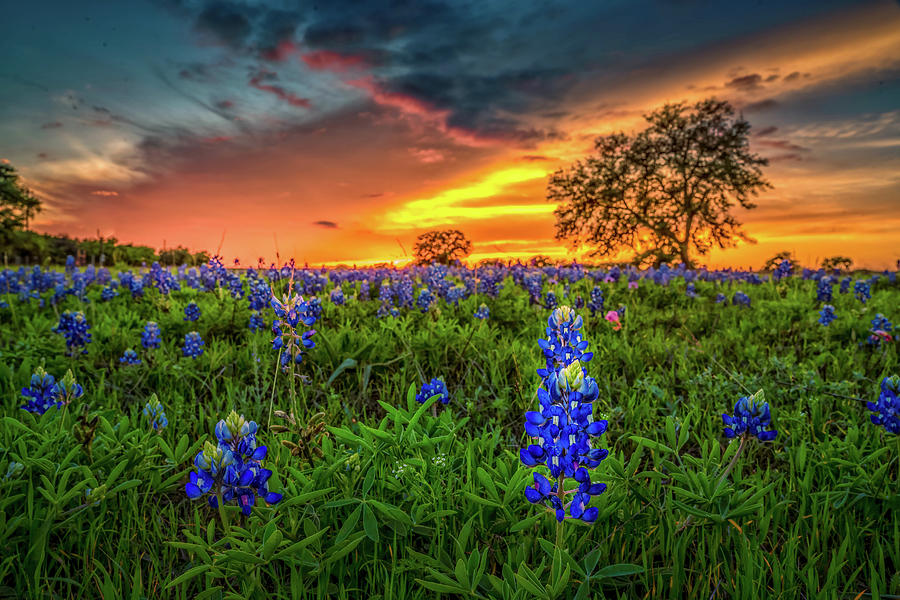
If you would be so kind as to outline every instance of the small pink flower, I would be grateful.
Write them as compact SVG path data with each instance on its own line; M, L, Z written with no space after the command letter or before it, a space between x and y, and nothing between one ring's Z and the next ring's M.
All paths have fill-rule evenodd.
M621 325L619 313L615 309L607 312L605 316L606 320L611 323L614 330L617 331L621 329Z
M634 280L636 281L630 281L628 284L628 288L631 289L636 289L640 286L639 285L638 281Z
M884 341L889 342L893 341L892 335L883 330L874 330L870 338L873 342L879 338L880 338Z

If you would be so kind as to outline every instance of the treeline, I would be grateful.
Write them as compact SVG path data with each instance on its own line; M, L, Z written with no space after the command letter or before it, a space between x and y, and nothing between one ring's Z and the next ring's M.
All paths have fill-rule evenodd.
M194 253L182 246L164 249L159 251L149 246L119 243L115 237L100 237L93 239L80 239L62 235L41 234L36 232L19 230L3 246L2 251L4 263L12 265L25 264L54 265L65 264L68 256L74 257L78 265L90 264L111 266L120 265L139 266L157 261L165 265L200 265L208 262L210 258L209 252L203 251Z

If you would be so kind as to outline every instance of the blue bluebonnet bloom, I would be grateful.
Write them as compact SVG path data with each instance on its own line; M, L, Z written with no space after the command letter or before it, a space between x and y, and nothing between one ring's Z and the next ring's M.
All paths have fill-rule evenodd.
M893 325L883 314L879 313L871 321L871 326L867 343L872 346L880 347L883 342L891 342L893 339L891 332Z
M195 302L191 302L185 307L184 312L185 315L184 320L187 321L196 321L201 317L201 312L199 306Z
M148 417L150 424L153 429L158 431L167 427L168 421L163 406L154 393L146 404L143 410L144 415Z
M736 291L733 297L732 302L733 305L743 305L749 307L751 302L749 296L740 290Z
M280 363L285 370L292 362L298 364L302 362L303 348L313 348L315 345L311 338L315 333L315 329L297 333L297 328L300 323L310 327L315 321L317 317L310 313L309 307L299 294L284 295L282 301L273 295L271 299L271 305L276 315L276 319L273 323L272 330L276 336L273 340L272 348L280 351L279 358Z
M118 296L117 292L113 287L107 286L102 290L101 295L101 300L105 301L109 301Z
M61 333L64 335L69 355L72 355L76 350L81 349L83 354L87 354L86 344L91 343L91 334L87 332L90 326L87 322L84 314L80 311L66 311L61 315L59 323L53 330L56 333Z
M832 305L827 304L819 311L820 316L818 320L819 323L824 326L827 326L836 319L836 316L834 308Z
M545 300L545 308L551 310L557 309L558 303L557 297L554 291L551 290L546 293Z
M449 403L450 397L445 382L439 378L433 378L430 382L422 386L415 398L418 403L423 404L429 399L434 396L438 396L441 403L445 405Z
M598 312L602 313L604 306L604 296L602 290L599 286L594 286L590 294L590 299L587 305L590 310L592 315L594 315Z
M182 351L184 357L198 358L203 354L205 343L198 332L192 331L186 335Z
M190 480L185 486L186 495L193 500L205 496L210 507L218 507L219 495L224 503L235 501L241 508L244 515L250 515L257 496L269 504L274 504L282 500L282 495L268 490L268 481L273 472L262 467L262 461L266 458L267 446L257 446L257 424L232 411L225 420L220 420L215 429L217 444L207 441L194 460L195 470L190 473Z
M685 293L687 297L692 298L696 298L697 296L695 285L693 282L686 284L686 289Z
M830 303L833 297L833 283L829 277L822 277L817 284L817 301L821 302Z
M31 377L30 387L22 388L21 393L23 397L27 398L26 404L19 408L40 415L44 414L49 408L56 407L61 407L63 403L59 400L57 392L56 381L54 377L45 371L42 367L38 367L36 371Z
M59 401L63 404L67 404L83 395L83 389L81 385L76 382L73 374L70 368L63 378L56 383L55 392Z
M867 300L871 298L871 294L870 285L868 281L863 280L855 281L854 288L854 294L859 301L865 304Z
M330 299L335 306L340 306L345 303L345 299L343 291L341 287L336 287L332 289L330 295Z
M533 473L534 485L525 489L526 498L532 503L548 506L560 523L566 518L574 518L589 522L596 520L599 512L596 507L587 507L591 497L604 493L606 484L591 482L588 470L596 467L608 454L608 450L592 447L591 440L605 432L608 425L606 420L593 421L593 402L599 395L599 389L594 379L587 376L582 362L589 362L594 354L585 351L589 343L579 335L584 320L568 306L561 306L548 318L547 338L538 341L546 360L546 368L538 369L537 373L542 379L538 394L540 411L526 411L525 431L537 441L519 452L523 464L530 467L544 465L549 469L553 482L539 472ZM574 478L578 485L577 490L565 490L565 477ZM571 500L567 502L566 492L573 493Z
M263 318L259 312L253 312L250 317L249 324L249 330L254 331L260 330L265 328L265 322Z
M879 397L876 402L868 402L867 406L872 413L870 417L872 423L878 426L883 426L887 432L894 434L900 434L900 377L895 375L882 379Z
M427 313L431 306L435 302L435 297L428 287L425 287L420 290L416 303L421 312Z
M120 363L130 365L140 365L142 361L140 359L138 355L135 351L131 349L127 349L119 360Z
M788 260L782 260L780 264L776 268L773 273L773 277L774 277L776 281L781 279L785 277L789 277L793 271L792 263Z
M157 323L152 321L148 321L141 335L141 341L142 345L145 349L158 348L161 342L161 330Z
M489 318L489 308L485 303L481 303L477 310L475 311L474 316L477 319L484 320Z
M849 287L852 280L850 276L847 276L841 280L839 287L839 293L844 294L849 292Z
M727 301L727 297L722 293L718 293L715 298L715 303L719 304L728 302Z
M770 441L775 439L778 432L774 430L764 430L772 424L769 405L765 402L762 390L751 396L740 398L734 406L734 415L723 414L722 418L725 426L724 433L727 438L732 438L743 435L754 436L761 441Z

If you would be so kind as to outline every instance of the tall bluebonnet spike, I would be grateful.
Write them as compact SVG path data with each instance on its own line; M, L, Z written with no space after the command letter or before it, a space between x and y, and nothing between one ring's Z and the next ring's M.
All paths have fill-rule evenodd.
M21 409L40 415L44 414L47 410L54 407L59 408L63 404L60 400L57 393L56 381L54 377L45 371L41 366L36 371L31 377L30 383L29 387L22 388L21 392L22 396L28 399L25 405L21 406Z
M52 331L63 334L69 355L73 355L75 351L81 349L83 354L87 354L86 344L91 342L92 337L88 330L90 326L87 322L84 313L80 311L65 311L60 317L59 323Z
M193 331L185 335L185 340L182 349L183 356L196 359L203 354L205 343L198 332Z
M489 309L487 305L482 302L479 307L475 312L473 316L477 319L481 320L485 320L489 318Z
M870 285L868 281L863 280L855 281L854 288L854 294L858 300L864 304L871 298L871 294Z
M184 320L191 322L197 321L201 316L201 312L199 306L195 302L191 302L184 308Z
M773 441L779 433L775 430L766 430L771 424L770 406L764 400L761 390L752 396L740 398L735 405L733 415L723 414L724 433L727 438L732 438L744 435L757 437L759 441Z
M316 347L311 338L316 330L298 331L300 322L309 327L315 322L321 310L321 304L304 302L302 297L291 288L288 294L284 295L281 300L273 295L270 302L276 317L272 325L272 331L275 336L272 342L272 348L279 351L279 361L283 369L287 370L292 363L297 364L302 362L304 349Z
M146 404L143 410L144 415L148 417L151 426L154 430L158 431L167 427L168 421L162 404L159 400L155 393L153 394Z
M141 335L141 340L142 346L146 349L159 348L161 341L161 331L158 324L152 321L148 321Z
M834 306L827 304L819 311L820 316L818 320L819 323L824 326L827 326L837 318L835 313Z
M119 361L120 363L133 366L138 365L142 363L138 355L135 351L131 349L126 349Z
M874 402L868 402L867 407L872 413L869 418L874 425L883 427L889 433L900 434L900 377L893 375L882 380L878 399Z
M537 370L542 379L538 394L540 410L525 412L525 431L536 442L519 451L521 462L528 467L544 466L549 470L553 482L538 471L534 472L534 485L525 489L527 501L547 507L560 523L567 518L579 519L585 522L593 522L599 513L597 507L588 507L591 497L605 492L605 484L590 482L589 469L595 468L609 454L606 450L592 447L591 440L605 432L609 423L605 421L593 421L593 402L599 395L599 388L593 378L587 376L579 358L588 359L592 356L584 352L588 343L581 338L579 331L583 322L569 307L564 306L555 310L548 320L547 338L538 341L546 359L546 368ZM579 485L569 500L564 486L566 478L573 478Z

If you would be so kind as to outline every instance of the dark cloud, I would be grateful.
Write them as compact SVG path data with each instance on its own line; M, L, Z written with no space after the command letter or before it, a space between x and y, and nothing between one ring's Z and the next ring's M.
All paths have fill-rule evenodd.
M195 30L209 40L231 48L238 49L243 48L253 29L252 21L253 11L244 5L225 1L214 1L206 4L197 16L194 26Z
M381 192L379 193L373 193L365 194L360 197L364 198L371 198L371 199L383 197L385 193Z
M282 61L296 49L295 40L295 34L298 27L303 21L303 15L297 11L276 9L268 12L261 20L257 37L257 43L261 57L271 61Z
M757 102L753 102L745 105L742 109L751 112L758 112L762 111L769 110L778 106L778 102L776 100L769 98Z
M751 74L747 75L736 77L725 83L726 87L737 89L743 91L753 91L758 89L761 87L761 83L763 79L760 74Z
M293 106L305 108L309 108L311 104L310 100L297 95L280 86L267 82L277 81L278 77L275 72L266 70L261 70L251 76L249 82L250 86L254 88L271 94Z
M531 161L535 162L540 161L545 161L552 160L548 157L543 155L523 155L519 158L526 161Z
M328 229L337 229L338 225L336 222L327 220L321 220L313 222L313 225L323 228Z
M789 82L798 80L802 78L806 78L810 77L810 73L803 73L795 71L784 77L784 81Z
M48 122L41 125L41 129L53 129L63 127L63 123L59 121L55 121L51 122Z
M756 137L763 137L771 135L779 129L775 126L769 126L762 128L752 134Z
M228 99L224 100L217 101L214 105L218 108L222 110L231 110L234 106L234 102Z
M809 149L798 145L787 140L767 139L762 140L758 140L754 142L755 146L770 148L800 152L809 152Z

